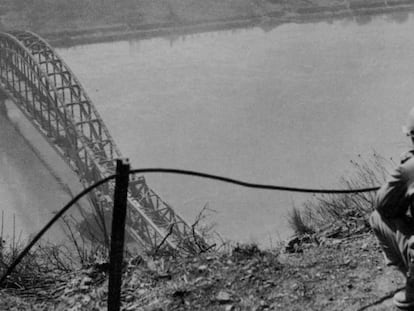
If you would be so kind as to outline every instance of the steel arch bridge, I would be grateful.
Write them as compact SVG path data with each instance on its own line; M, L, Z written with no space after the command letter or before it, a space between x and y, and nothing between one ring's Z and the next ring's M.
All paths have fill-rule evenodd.
M79 177L84 187L90 186L97 181L115 173L115 160L122 157L120 152L98 112L82 86L71 70L47 42L33 32L20 31L16 32L0 33L0 88L15 104L57 153ZM127 231L138 244L141 249L150 250L163 244L163 247L193 252L197 251L199 246L206 244L198 233L190 226L165 202L147 185L144 176L131 178L128 195ZM90 198L96 212L113 207L113 183L109 183L92 192Z

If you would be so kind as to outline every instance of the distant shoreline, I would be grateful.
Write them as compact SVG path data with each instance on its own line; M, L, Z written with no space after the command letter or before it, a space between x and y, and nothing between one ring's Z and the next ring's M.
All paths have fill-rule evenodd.
M154 25L139 25L127 27L123 25L120 25L98 29L87 29L79 31L71 31L55 33L46 33L42 34L53 46L60 47L67 47L78 45L95 43L128 39L142 39L172 35L182 35L207 32L259 26L274 28L283 24L290 23L302 23L322 21L329 19L336 19L347 18L357 16L368 16L379 15L387 13L407 11L414 11L414 2L410 2L409 4L388 6L357 7L351 10L347 9L325 7L319 8L299 10L299 14L290 16L282 16L277 12L273 15L233 18L226 20L221 20L184 24L173 24L169 23Z
M347 5L325 6L300 6L287 10L266 12L262 15L250 16L231 16L227 18L215 19L207 15L204 19L184 22L170 21L151 23L142 23L126 22L109 23L99 22L91 26L80 26L76 28L71 28L64 25L53 28L57 30L50 31L50 28L27 29L38 33L56 47L68 47L78 45L129 39L142 39L156 37L180 35L232 29L245 28L257 26L269 30L286 23L303 23L356 17L364 17L399 12L408 14L414 11L414 0L375 1L351 1ZM10 29L24 27L15 22L5 22L3 17L3 25L0 30L6 31Z

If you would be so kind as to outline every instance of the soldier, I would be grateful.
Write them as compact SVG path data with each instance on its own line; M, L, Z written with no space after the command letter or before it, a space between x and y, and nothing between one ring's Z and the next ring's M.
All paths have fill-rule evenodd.
M410 138L413 149L409 151L402 156L400 165L394 171L386 183L378 190L374 204L375 209L370 218L370 223L383 251L387 265L396 267L406 276L406 285L404 290L397 292L394 296L394 303L397 307L404 308L414 307L414 212L411 208L411 202L413 198L414 190L414 107L409 114L407 125L403 129L406 135Z

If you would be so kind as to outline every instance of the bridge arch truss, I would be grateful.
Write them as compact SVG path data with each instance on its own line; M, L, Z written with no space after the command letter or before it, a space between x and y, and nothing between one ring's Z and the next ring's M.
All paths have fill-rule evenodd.
M115 159L123 157L98 112L84 89L74 74L62 59L47 42L32 32L18 31L19 32L0 33L0 88L14 103L57 153L80 178L82 184L86 187L103 178L115 173ZM204 242L198 233L148 186L143 176L131 179L128 194L128 211L127 230L141 249L148 250L153 249L163 242L163 247L181 250L187 252L195 252ZM113 182L99 188L91 194L91 200L97 212L113 206Z

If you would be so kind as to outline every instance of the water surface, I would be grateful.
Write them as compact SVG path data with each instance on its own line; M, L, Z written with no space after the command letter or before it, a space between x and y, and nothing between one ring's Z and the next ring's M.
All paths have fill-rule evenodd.
M396 160L409 144L401 133L401 126L414 102L414 19L407 14L402 17L380 16L364 20L345 20L307 24L286 24L268 31L258 28L208 33L179 37L94 44L57 50L82 82L108 127L124 156L129 157L134 168L147 167L168 167L196 170L254 182L301 187L330 188L340 187L339 179L353 170L349 162L361 156L370 157L374 151ZM209 221L217 223L216 228L223 238L244 241L254 241L266 244L289 234L286 218L288 210L312 196L288 193L252 190L194 178L165 175L146 175L150 186L191 223L205 204L216 211L210 215Z

